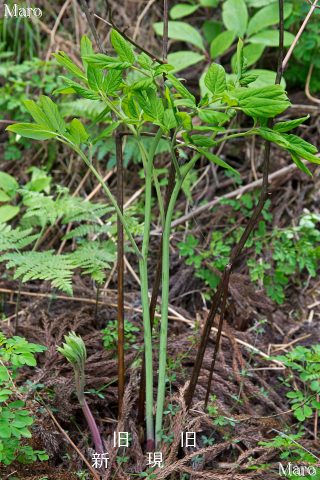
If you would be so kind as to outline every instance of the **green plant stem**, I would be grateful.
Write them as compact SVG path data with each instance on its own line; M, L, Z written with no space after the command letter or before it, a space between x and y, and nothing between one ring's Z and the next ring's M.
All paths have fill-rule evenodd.
M76 146L72 144L72 148L76 151L83 160L87 166L97 179L111 203L115 209L122 223L131 244L136 254L141 258L141 253L131 233L128 225L119 207L115 198L103 180L102 176L98 172L90 161L82 151ZM71 145L69 141L62 142Z
M160 217L162 228L164 227L165 219L165 212L163 199L161 194L161 190L158 177L157 174L154 168L153 173L153 178L156 191L157 195L159 211L160 213Z
M153 407L153 366L152 343L152 334L150 320L148 286L148 271L147 262L149 246L151 221L153 164L155 153L162 135L162 131L160 127L155 137L151 149L147 152L141 139L138 135L137 139L145 168L145 202L143 239L141 255L139 259L139 269L141 285L141 298L143 315L144 335L145 359L146 395L146 420L147 442L147 450L153 449L154 443L154 430Z
M166 373L167 355L168 316L169 298L170 255L170 242L171 224L175 206L178 196L184 181L188 174L195 164L201 155L197 153L181 170L181 178L176 184L170 199L167 211L163 233L162 262L162 288L161 311L160 341L159 354L158 388L157 397L156 422L156 445L158 446L161 440L162 432L163 414L165 398Z

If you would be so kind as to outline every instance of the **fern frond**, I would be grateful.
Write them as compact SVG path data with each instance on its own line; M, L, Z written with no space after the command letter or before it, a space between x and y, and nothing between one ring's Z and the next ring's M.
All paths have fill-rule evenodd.
M75 267L82 269L84 274L90 275L92 279L101 284L105 278L105 270L112 267L110 264L113 264L116 259L115 245L110 241L100 242L96 241L94 242L87 242L77 248L77 250L71 254L68 255Z
M85 224L77 227L73 229L69 232L63 237L63 240L67 240L75 238L83 238L90 234L98 236L102 234L109 233L111 229L110 225L106 224L102 225L94 224Z
M43 280L50 281L53 286L71 295L72 295L72 278L74 267L74 265L68 255L55 255L53 250L42 252L32 252L32 251L20 253L8 253L0 256L0 261L7 261L6 268L16 268L14 279L21 279L22 282L26 282L30 280Z
M75 117L73 116L84 118L91 120L95 120L98 115L102 113L105 108L105 104L101 102L95 100L83 99L79 99L71 102L63 102L59 105L61 113L64 117Z
M26 213L24 214L23 219L29 219L34 217L37 219L36 224L43 226L49 224L53 225L59 217L59 211L58 206L56 202L52 196L45 195L41 192L35 192L22 190L20 192L23 196L23 202L27 209Z
M16 250L20 250L30 244L36 241L39 235L40 234L32 234L32 228L27 229L23 230L19 228L14 229L10 226L6 224L0 224L0 251Z
M64 213L63 223L79 222L83 221L90 222L97 222L102 217L108 213L114 212L114 208L104 204L94 204L88 201L85 201L78 198L73 198L73 201L69 202L69 206L68 210Z
M62 219L62 223L77 222L85 221L90 222L96 222L107 213L115 211L112 207L104 204L94 204L81 198L72 196L65 192L64 194L56 199L52 197L39 192L22 191L21 192L24 198L24 204L27 208L27 211L24 216L24 219L36 217L40 225L44 225L48 223L53 224L59 219Z

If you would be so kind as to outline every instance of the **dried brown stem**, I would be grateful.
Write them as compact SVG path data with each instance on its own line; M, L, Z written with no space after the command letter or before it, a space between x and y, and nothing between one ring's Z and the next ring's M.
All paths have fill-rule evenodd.
M185 394L185 401L188 409L190 407L195 391L199 376L205 352L209 339L214 320L221 305L221 310L213 357L211 365L205 401L205 405L207 405L211 389L212 378L216 360L219 350L224 318L230 276L237 260L241 252L256 224L268 197L268 184L270 153L270 142L266 142L263 169L263 173L262 188L258 202L248 223L239 241L232 250L229 261L224 270L218 289L213 298L212 304L201 338L193 370L191 376L190 382ZM279 0L279 56L278 69L276 79L276 83L280 83L282 74L283 35L284 26L283 21L283 0Z
M111 27L119 33L130 43L136 48L140 51L144 53L149 56L152 60L161 64L162 64L166 63L164 62L151 52L146 49L139 44L130 37L122 30L118 27L117 26L112 19L112 16L110 10L109 13L109 20L106 20L100 16L96 14L93 14L94 16L95 17L110 27Z
M91 13L87 4L86 0L80 0L81 7L83 11L84 12L89 26L96 43L101 53L106 53L103 47L102 42L95 26L93 18L93 14Z
M312 5L300 28L291 45L282 63L282 71L284 71L286 67L293 52L293 51L297 44L300 38L310 19L313 13L317 7L318 0L315 0L312 4Z
M121 416L122 405L125 385L125 371L124 348L125 341L124 326L124 231L121 219L117 216L117 272L118 302L118 384L118 415ZM118 206L123 214L123 162L122 139L122 135L118 134L116 136L116 150L117 172L117 198Z
M164 19L163 26L163 43L162 56L163 62L167 63L168 47L168 26L169 22L168 21L169 16L168 11L168 0L164 0L163 19Z

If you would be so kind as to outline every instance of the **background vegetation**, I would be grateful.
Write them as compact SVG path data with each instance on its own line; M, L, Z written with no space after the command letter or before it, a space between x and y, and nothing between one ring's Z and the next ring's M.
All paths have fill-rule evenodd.
M123 478L279 478L278 462L312 466L319 477L319 298L319 179L317 150L319 134L319 9L315 9L283 73L280 87L274 87L279 53L279 3L261 0L209 0L169 2L167 46L162 2L90 2L89 8L106 57L93 54L99 51L80 1L50 3L39 1L34 3L44 11L41 18L0 18L0 301L0 477L24 479ZM186 388L193 369L204 326L230 258L259 204L266 141L271 141L269 194L257 223L236 260L226 300L215 317L191 409L186 408ZM157 440L164 459L164 469L150 468L146 461L144 425L138 400L143 350L149 340L152 348L154 395L164 408ZM119 358L117 290L119 286L117 203L117 154L114 134L120 127L136 134L123 136L125 249L124 254L124 363L126 370L123 409L119 408ZM160 236L166 214L165 198L174 161L178 187L167 234L169 261L163 263L169 293L155 309L154 326L146 340L147 311L158 262ZM308 1L284 1L284 45L286 54L310 8ZM92 472L92 451L109 451L109 467L106 472ZM130 447L119 449L113 447L113 432L130 431ZM178 448L183 431L197 431L197 448ZM161 362L164 340L162 326L166 300L168 305L168 344ZM219 318L226 316L215 370L211 368L218 340ZM241 90L260 93L256 105L242 103ZM146 198L149 206L150 232L146 232ZM191 167L182 186L177 180ZM168 68L157 61L167 54ZM277 116L274 127L264 119ZM125 41L117 29L138 45ZM147 273L136 249L148 264ZM293 471L287 478L303 478ZM269 92L281 92L276 101ZM31 121L33 127L18 127Z

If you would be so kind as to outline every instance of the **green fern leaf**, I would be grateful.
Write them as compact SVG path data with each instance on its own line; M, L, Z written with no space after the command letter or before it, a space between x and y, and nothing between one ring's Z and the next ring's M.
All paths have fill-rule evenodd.
M24 283L31 280L41 280L50 281L53 286L71 295L72 295L72 278L74 266L68 255L55 255L51 249L50 251L40 252L32 252L32 251L20 253L8 253L0 256L0 261L7 261L6 268L15 268L14 279L20 279Z
M115 245L111 241L97 242L87 242L78 247L76 251L69 255L69 257L76 268L81 268L84 274L90 275L93 280L100 284L105 280L105 269L111 268L111 264L113 264L116 259Z
M111 229L110 225L106 224L101 225L95 224L83 224L73 229L66 234L63 238L63 240L67 240L77 238L82 238L86 237L91 234L91 235L95 235L98 236L102 234L109 233Z
M0 224L0 251L16 250L20 250L23 248L36 241L39 235L37 234L32 234L32 228L21 230L20 228L14 229L10 226L6 224Z

